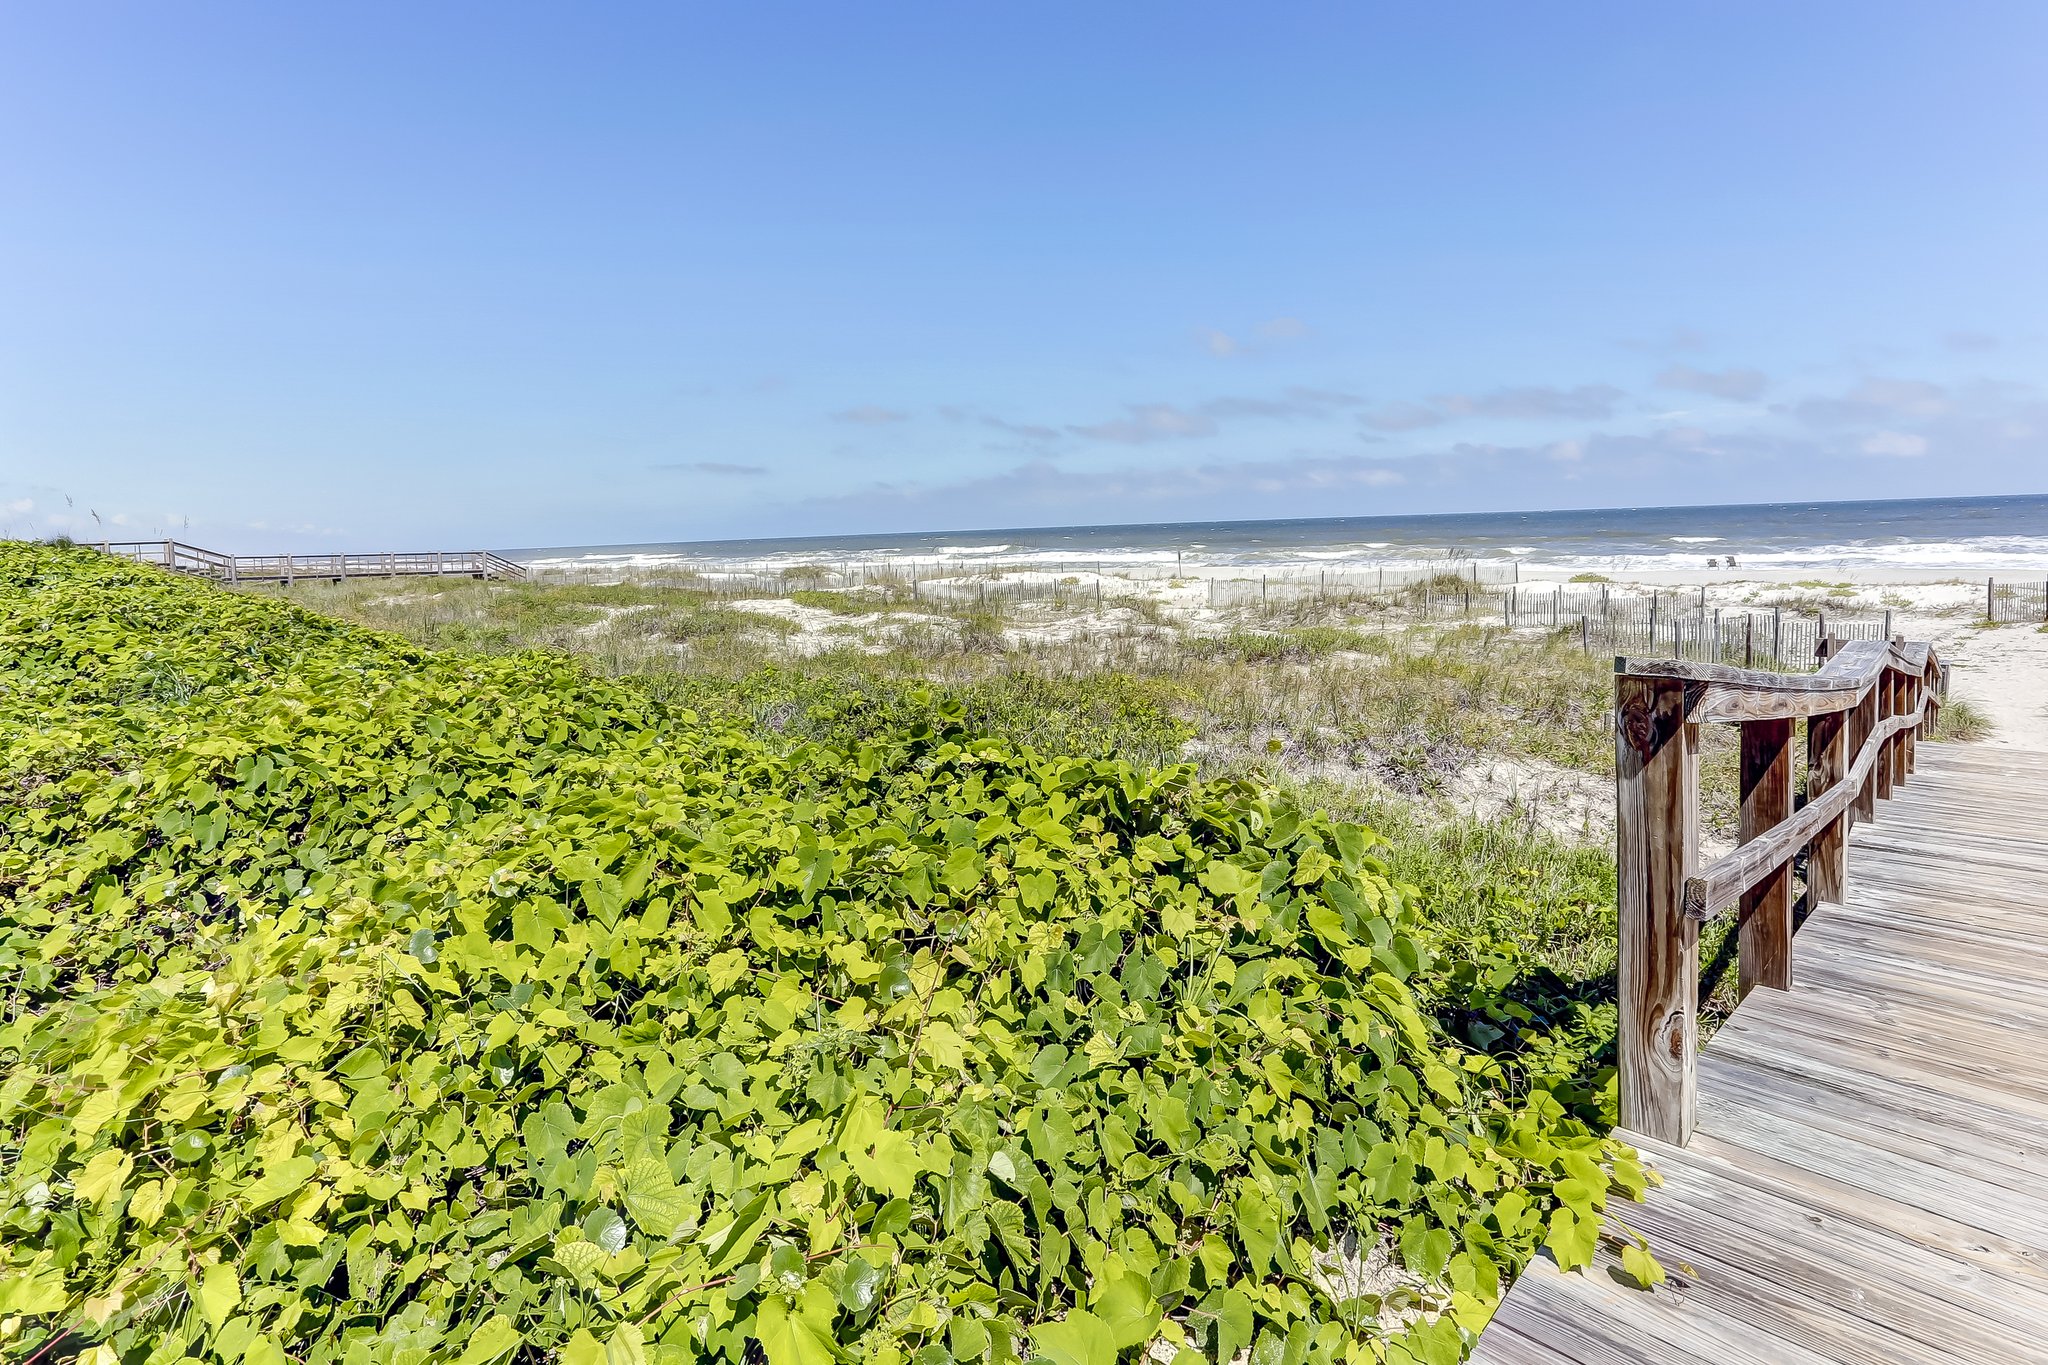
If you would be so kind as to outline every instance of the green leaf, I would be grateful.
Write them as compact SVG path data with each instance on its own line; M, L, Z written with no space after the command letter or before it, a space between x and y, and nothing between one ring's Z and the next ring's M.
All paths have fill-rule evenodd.
M242 1301L242 1293L239 1278L233 1266L224 1262L217 1262L206 1266L196 1296L202 1315L215 1328L224 1323Z
M806 1288L793 1312L788 1302L778 1296L771 1296L762 1302L756 1322L756 1336L770 1365L831 1365L835 1358L834 1342L830 1328L836 1308L832 1295L822 1284L814 1282Z
M1118 1348L1113 1331L1107 1323L1087 1310L1071 1311L1063 1320L1041 1324L1031 1331L1034 1350L1054 1365L1115 1365Z
M1275 1257L1281 1232L1277 1213L1262 1192L1254 1185L1247 1183L1242 1188L1235 1206L1236 1230L1255 1273L1263 1276Z
M250 1208L261 1208L279 1201L293 1194L315 1175L317 1163L312 1157L294 1156L281 1159L268 1167L241 1195Z
M1260 889L1261 883L1259 874L1221 860L1212 860L1197 878L1203 887L1219 897L1230 898Z
M1649 1289L1666 1281L1665 1268L1645 1249L1632 1243L1627 1243L1622 1246L1621 1259L1623 1271L1642 1289Z
M1216 1360L1224 1362L1233 1361L1253 1340L1255 1318L1253 1304L1243 1292L1234 1288L1219 1288L1208 1295L1201 1303L1201 1310L1210 1316L1215 1325L1216 1341Z
M457 1359L456 1365L489 1365L521 1346L524 1339L510 1320L502 1315L495 1315L468 1336L466 1348Z
M119 1194L134 1164L131 1155L119 1149L107 1149L99 1152L74 1176L74 1186L80 1199L98 1207L109 1203Z
M730 1219L712 1226L700 1240L710 1260L710 1272L715 1275L723 1273L738 1263L757 1245L765 1225L764 1215L769 1206L772 1196L764 1191L734 1211Z
M1579 1217L1568 1208L1558 1208L1552 1213L1545 1243L1562 1269L1571 1270L1591 1264L1598 1245L1599 1221L1597 1217Z
M623 1250L628 1243L630 1235L624 1219L615 1210L600 1206L587 1215L582 1225L582 1230L589 1241L607 1254Z
M913 1141L899 1130L887 1129L877 1135L869 1151L847 1153L848 1162L865 1185L880 1193L895 1197L907 1197L913 1193L923 1164Z
M628 1212L642 1232L664 1242L675 1236L693 1216L696 1210L675 1184L665 1163L644 1157L633 1160L626 1168L624 1200Z
M1128 1269L1113 1278L1098 1284L1090 1303L1091 1310L1109 1327L1115 1346L1119 1349L1140 1345L1153 1339L1162 1316L1146 1277Z
M883 1271L861 1256L851 1256L845 1263L839 1280L838 1295L841 1304L849 1311L861 1313L873 1305L885 1278Z
M972 846L963 846L953 850L948 859L942 877L943 883L956 894L963 895L975 888L982 881L985 871L985 862L979 850Z

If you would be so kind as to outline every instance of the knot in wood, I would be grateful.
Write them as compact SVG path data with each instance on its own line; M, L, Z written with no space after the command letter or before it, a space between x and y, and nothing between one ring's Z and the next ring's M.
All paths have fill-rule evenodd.
M1616 717L1617 729L1623 740L1631 749L1647 758L1651 754L1655 728L1654 721L1643 698L1631 696L1623 699L1617 708Z
M1680 1064L1684 1061L1686 1036L1685 1020L1682 1013L1674 1010L1666 1014L1659 1024L1657 1046L1675 1064Z

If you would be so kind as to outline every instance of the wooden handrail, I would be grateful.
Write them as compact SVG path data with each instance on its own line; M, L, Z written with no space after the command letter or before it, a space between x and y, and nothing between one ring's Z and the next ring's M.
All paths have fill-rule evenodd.
M1853 802L1856 789L1867 781L1877 761L1885 755L1884 743L1908 728L1920 726L1927 701L1925 697L1911 715L1896 716L1884 722L1865 744L1846 780L1802 807L1797 816L1784 820L1753 840L1743 844L1685 881L1682 897L1686 913L1696 920L1709 921L1732 906L1736 899L1793 858Z
M1894 640L1842 643L1816 675L1786 675L1682 661L1616 659L1617 833L1619 956L1619 1102L1623 1128L1682 1145L1693 1130L1696 1081L1699 925L1733 903L1739 908L1739 989L1790 988L1792 969L1792 884L1796 858L1804 850L1809 902L1840 902L1845 894L1847 832L1912 772L1915 740L1934 725L1945 690L1946 673L1932 645ZM1712 721L1741 725L1741 845L1704 869L1698 868L1698 726ZM1792 730L1805 720L1808 776L1805 804L1795 812Z
M155 541L97 542L100 551L156 564L175 571L193 573L230 583L311 578L376 577L455 574L474 577L524 579L525 567L487 550L259 555L230 555L168 540Z

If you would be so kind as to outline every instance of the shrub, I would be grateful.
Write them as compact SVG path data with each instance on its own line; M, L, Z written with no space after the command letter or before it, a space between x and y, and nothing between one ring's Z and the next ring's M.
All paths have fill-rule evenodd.
M1627 1150L1571 1121L1538 1077L1454 1042L1431 1002L1484 984L1424 947L1411 892L1389 880L1367 832L1188 770L1047 757L935 723L855 747L775 746L554 657L437 655L288 607L84 553L0 544L0 967L11 984L0 1026L0 1141L7 1145L0 1298L17 1357L85 1349L100 1361L756 1361L1054 1358L1101 1365L1161 1338L1230 1357L1456 1359L1537 1245L1573 1267L1591 1259L1601 1204L1644 1178ZM1352 1234L1390 1254L1399 1274L1369 1290L1331 1266Z
M823 610L840 615L864 614L880 609L883 604L843 591L812 589L800 589L788 593L789 600L799 605Z

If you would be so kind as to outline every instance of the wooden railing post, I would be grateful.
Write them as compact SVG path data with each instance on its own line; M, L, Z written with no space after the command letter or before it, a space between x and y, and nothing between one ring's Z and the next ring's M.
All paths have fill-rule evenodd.
M1623 676L1617 678L1617 840L1619 964L1619 1118L1623 1127L1658 1140L1683 1146L1693 1130L1697 1078L1698 925L1683 910L1682 889L1696 862L1697 726L1690 721L1686 685L1682 680Z
M1918 673L1901 673L1898 677L1898 709L1908 715L1921 713L1921 678ZM1898 779L1903 782L1912 776L1915 759L1915 740L1919 735L1919 726L1916 725L1898 734Z
M1810 717L1807 724L1808 802L1813 802L1844 780L1849 764L1849 749L1846 742L1849 712L1829 712ZM1843 904L1846 891L1848 814L1833 819L1809 845L1807 879L1811 903Z
M1907 764L1907 734L1903 731L1893 738L1890 755L1894 788L1904 787L1908 773ZM1911 705L1911 693L1909 677L1902 669L1892 674L1893 704L1893 715L1909 714Z
M1739 926L1739 992L1744 996L1758 984L1784 990L1790 989L1793 924L1791 887L1792 867L1787 861L1741 896ZM1740 839L1744 844L1766 833L1792 814L1793 782L1792 719L1762 719L1741 723L1741 778Z
M1872 689L1872 698L1876 707L1872 728L1895 714L1894 673L1888 668L1881 672ZM1873 771L1874 799L1888 800L1892 796L1893 772L1890 760L1890 741L1884 741L1884 750L1880 752Z

